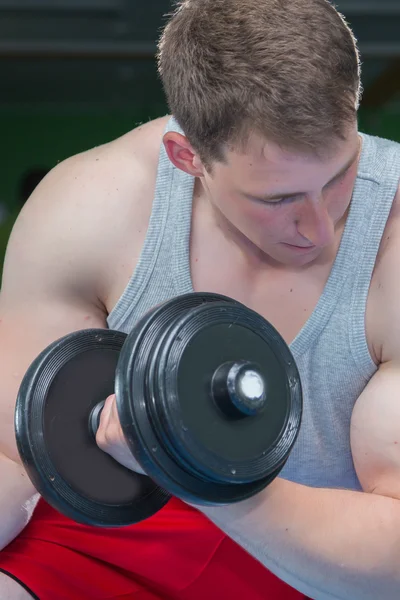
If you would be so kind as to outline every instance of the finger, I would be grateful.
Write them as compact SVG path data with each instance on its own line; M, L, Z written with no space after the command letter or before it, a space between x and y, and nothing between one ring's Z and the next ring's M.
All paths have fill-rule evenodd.
M99 446L106 444L106 432L109 425L112 421L113 413L113 407L115 398L115 394L109 396L106 400L103 408L100 415L99 426L96 435L96 441Z
M131 470L141 474L146 474L138 463L137 463L126 443L122 429L120 424L115 394L107 398L101 415L99 428L96 437L96 442L100 449L108 454L122 465Z
M116 424L118 424L118 427L120 427L120 423L116 399L116 395L114 394L107 399L107 402L109 399L110 403L110 413L109 418L111 423Z
M100 419L100 423L103 421L105 427L107 426L110 421L110 420L112 416L115 396L114 394L107 397L101 415Z

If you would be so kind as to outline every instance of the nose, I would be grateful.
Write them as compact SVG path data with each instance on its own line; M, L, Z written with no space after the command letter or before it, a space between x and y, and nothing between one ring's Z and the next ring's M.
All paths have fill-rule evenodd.
M301 212L298 216L297 229L301 236L305 238L309 243L319 247L327 246L334 241L334 223L327 210L322 197L315 199L307 199L304 203Z

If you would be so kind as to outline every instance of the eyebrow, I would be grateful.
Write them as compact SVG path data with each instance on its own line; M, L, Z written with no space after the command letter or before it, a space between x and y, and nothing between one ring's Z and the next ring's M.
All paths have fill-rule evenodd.
M260 197L263 200L268 201L273 200L277 200L289 198L293 198L298 196L302 196L306 195L306 192L296 192L294 193L275 193L268 195L264 195ZM346 173L357 159L359 155L359 150L358 148L355 154L337 174L325 185L325 187L329 185ZM248 195L252 198L255 196Z

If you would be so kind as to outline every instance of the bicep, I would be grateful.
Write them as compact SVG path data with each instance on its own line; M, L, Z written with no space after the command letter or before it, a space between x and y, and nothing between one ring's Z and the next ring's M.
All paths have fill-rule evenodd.
M98 274L96 270L96 257L84 226L71 210L70 198L61 196L57 205L49 200L52 190L45 187L23 210L14 227L7 250L0 299L0 452L14 460L19 460L14 437L14 418L15 402L20 384L29 365L46 346L64 335L81 329L106 327L106 312L96 293Z
M380 366L356 402L351 421L351 444L355 468L364 492L374 493L400 499L400 362L391 361Z
M129 155L114 150L109 146L90 151L61 163L44 178L22 210L11 233L5 259L0 297L0 451L14 459L18 459L13 431L13 421L16 397L23 376L31 362L48 344L73 331L90 328L106 328L107 310L105 306L113 274L121 262L121 256L126 250L126 240L132 238L132 223L141 230L146 214L137 220L142 201L132 202L132 197L142 198L138 187L133 185L137 177ZM142 169L141 180L147 180L146 174ZM139 175L141 162L136 165Z
M397 275L400 253L400 188L393 202L391 214L382 239L382 243L371 286L369 302L374 298L367 316L367 328L377 350L376 355L380 365L378 370L369 382L357 401L353 412L351 424L351 443L354 463L361 485L365 491L400 499L400 321L399 317L400 281Z

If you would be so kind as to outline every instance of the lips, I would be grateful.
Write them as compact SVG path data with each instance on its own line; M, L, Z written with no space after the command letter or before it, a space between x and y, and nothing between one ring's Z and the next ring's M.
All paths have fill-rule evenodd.
M314 245L310 246L301 246L285 243L283 243L284 245L289 246L294 248L303 249L311 249L316 247Z

